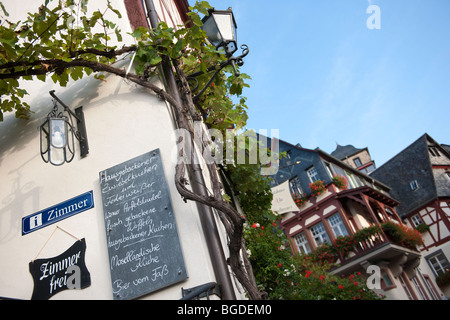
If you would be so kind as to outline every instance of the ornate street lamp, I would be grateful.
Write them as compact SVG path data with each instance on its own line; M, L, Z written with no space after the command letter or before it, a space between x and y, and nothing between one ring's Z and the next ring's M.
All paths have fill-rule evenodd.
M194 101L198 99L211 84L220 71L225 67L231 64L233 67L235 76L238 77L239 73L235 65L242 66L244 63L243 59L249 52L248 46L244 44L241 47L242 55L234 58L233 53L237 51L237 38L236 31L237 27L231 7L226 10L215 10L214 8L208 10L209 14L202 19L203 24L202 28L206 33L209 42L216 47L219 51L223 50L228 60L222 63L221 63L218 69L214 66L207 68L208 72L215 70L215 72L211 78L199 93L193 97ZM187 76L188 80L192 80L197 81L197 86L191 90L196 91L198 87L198 81L195 78L205 73L203 71L199 71Z
M47 163L49 162L53 165L58 166L73 160L75 151L74 144L75 137L80 143L80 152L83 159L89 152L89 151L82 107L75 109L75 113L56 96L53 89L50 94L54 99L54 106L52 110L48 115L46 120L40 127L40 150L42 159ZM77 123L77 129L73 124L73 118L75 118ZM58 103L65 109L59 112Z
M202 19L203 25L202 29L205 31L208 39L217 49L221 47L225 49L227 55L231 55L237 50L236 33L237 26L234 17L231 7L226 10L220 10L210 9L209 14Z

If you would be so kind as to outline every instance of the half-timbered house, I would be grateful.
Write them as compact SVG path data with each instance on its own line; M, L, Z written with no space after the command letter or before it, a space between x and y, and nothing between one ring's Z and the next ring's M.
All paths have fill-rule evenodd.
M298 205L299 209L281 214L281 225L291 243L292 251L299 254L311 254L326 247L333 248L333 261L337 265L329 271L334 274L347 276L355 272L366 274L369 281L371 270L377 270L379 279L372 288L389 299L439 299L440 292L433 280L419 268L421 253L417 246L420 242L420 234L403 223L396 209L401 203L390 194L390 188L382 182L343 162L318 148L314 150L303 148L298 144L294 145L281 140L279 146L280 152L284 152L288 155L280 161L278 173L273 177L273 187L289 181L292 196ZM392 228L402 229L417 237L415 242L393 237Z
M419 267L437 280L446 296L450 295L449 277L450 273L450 176L450 154L444 145L439 145L429 134L424 134L418 139L371 174L372 177L392 187L391 195L401 202L396 210L406 224L423 232L423 244L420 248L424 259ZM432 285L431 279L425 278Z

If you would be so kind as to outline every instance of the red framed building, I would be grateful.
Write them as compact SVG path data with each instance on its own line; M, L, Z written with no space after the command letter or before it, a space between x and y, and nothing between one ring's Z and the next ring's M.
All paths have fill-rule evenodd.
M336 266L329 272L340 275L348 275L354 272L360 272L370 278L369 267L375 267L378 272L378 282L372 289L390 299L437 299L440 294L435 283L427 283L426 277L419 268L422 254L416 246L395 239L386 231L388 226L406 227L396 209L401 203L390 195L391 188L381 182L319 149L312 150L280 141L280 151L287 152L287 157L281 160L278 173L273 178L273 187L288 181L295 199L302 199L298 210L282 214L281 226L290 240L292 252L299 254L308 254L313 253L325 244L332 246L338 245L336 240L351 239L353 243L345 250L339 250L335 258ZM311 191L310 184L321 180L325 190L317 196ZM344 177L346 181L346 186L342 186L333 179L334 175Z

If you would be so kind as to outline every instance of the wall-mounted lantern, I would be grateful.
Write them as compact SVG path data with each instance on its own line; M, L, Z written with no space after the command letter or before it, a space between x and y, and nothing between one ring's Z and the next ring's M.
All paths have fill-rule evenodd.
M209 14L202 19L203 25L202 29L205 31L208 39L216 48L224 48L227 55L232 55L237 49L237 35L236 31L237 27L231 7L226 10L220 10L210 9Z
M53 89L50 94L54 99L54 106L52 110L48 115L46 120L40 127L40 150L42 159L47 163L49 162L53 165L58 166L73 160L75 151L74 144L75 138L80 142L80 153L82 158L86 156L89 152L83 111L81 107L75 109L75 113L56 96ZM58 102L65 110L59 111ZM77 125L75 129L73 123L73 118L75 118Z
M236 31L237 27L231 7L226 10L215 10L214 8L208 10L209 14L202 19L203 24L202 28L206 33L209 42L216 47L217 50L224 50L226 56L228 60L222 63L218 69L215 65L207 69L208 72L215 70L214 74L202 89L193 97L194 101L198 99L211 84L220 71L226 66L231 64L233 67L235 76L238 77L239 73L235 65L242 66L244 63L243 59L249 52L248 46L244 44L241 47L242 51L242 55L234 58L233 53L237 51L237 35ZM205 73L203 71L199 71L187 76L188 80L193 80L197 82L197 85L192 90L193 92L197 90L198 86L198 80L195 78Z

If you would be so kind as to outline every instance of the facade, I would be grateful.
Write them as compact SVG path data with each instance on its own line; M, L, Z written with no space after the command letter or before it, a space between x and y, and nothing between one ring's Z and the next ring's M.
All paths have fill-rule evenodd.
M345 163L350 166L357 169L363 173L368 174L376 168L374 159L372 160L368 150L368 148L364 148L360 149L356 148L352 145L342 146L338 144L336 148L331 154L331 155Z
M425 134L418 139L371 174L371 176L389 185L392 189L391 194L401 202L397 209L399 214L405 223L422 231L424 242L420 248L423 258L420 265L421 269L433 278L449 278L450 266L450 219L450 155L448 151L448 146L438 144L429 134ZM450 296L449 280L440 287L446 296Z
M376 292L385 296L389 299L439 299L439 292L434 281L427 282L427 274L418 269L421 253L414 244L409 244L394 239L389 231L389 227L405 227L396 211L399 202L390 195L390 188L385 184L367 175L319 149L311 150L280 141L280 152L286 151L288 157L281 160L278 174L274 177L273 186L289 181L291 191L299 207L298 211L289 212L282 215L281 225L290 241L292 249L295 253L306 254L324 249L324 244L336 246L343 239L353 239L352 243L346 250L343 246L333 258L337 265L331 272L340 275L348 275L357 271L370 276L369 270L379 270L379 284L372 287ZM317 195L313 193L309 184L323 180L324 191ZM333 180L333 176L341 176L346 178L347 186L340 185L337 180Z
M54 293L70 280L76 290L63 290L50 299L180 299L191 289L205 284L214 289L212 298L240 299L244 297L226 263L227 251L226 233L216 213L212 212L209 228L204 227L205 206L183 201L175 186L176 144L175 126L171 106L151 92L112 75L105 75L104 82L91 75L75 82L71 81L63 89L51 81L25 81L24 86L29 93L26 100L34 112L28 121L16 119L13 113L5 114L0 127L0 298L29 299L33 296L43 297L37 288L37 284L48 279L46 290ZM53 108L51 90L72 109L83 105L90 154L82 158L76 141L74 160L61 166L53 166L41 160L39 128ZM137 26L148 25L141 1L125 0L111 0L111 5L122 13L123 18L118 21L125 38ZM181 0L154 1L158 18L175 27L186 20L187 1ZM10 19L15 21L26 18L23 6L13 1L2 1L10 15ZM59 276L57 272L63 271L79 262L84 262L79 267L82 273L81 282L76 286L76 269ZM103 8L107 2L90 0L88 8ZM117 63L125 70L130 67L131 55ZM165 78L160 73L153 82L165 89ZM27 1L27 7L37 9L44 1ZM215 232L212 236L218 242L212 251L209 232ZM37 277L33 278L32 270L37 270ZM74 244L85 244L78 249ZM37 262L43 263L35 269Z

